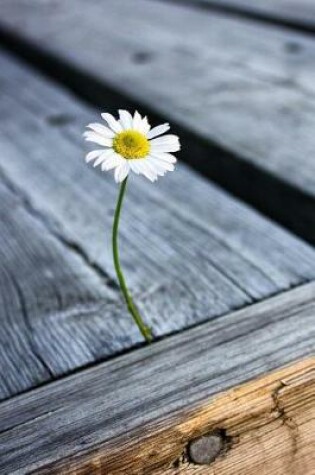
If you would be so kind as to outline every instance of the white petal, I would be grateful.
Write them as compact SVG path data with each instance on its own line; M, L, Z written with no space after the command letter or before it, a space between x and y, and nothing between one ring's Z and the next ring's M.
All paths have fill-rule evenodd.
M153 182L157 179L157 175L155 171L154 172L148 163L146 159L139 161L138 168L139 166L140 174L142 174L143 175L152 182Z
M137 174L142 174L143 166L142 167L143 163L144 160L140 159L131 159L130 162L130 166L131 170L135 172Z
M97 123L92 123L87 126L87 127L106 138L113 138L115 134L114 133L112 130L105 126L101 124Z
M166 162L167 161L160 160L151 156L149 159L150 161L158 170L166 172L167 171L173 171L175 168L174 164Z
M107 147L111 147L113 143L113 140L108 138L106 138L95 132L89 131L88 131L83 134L86 140L86 141L90 141Z
M149 157L148 160L148 162L155 172L156 174L160 176L164 176L167 172L168 171L172 171L174 170L168 169L168 166L173 166L169 164L167 164L167 169L165 166L165 162L160 162L154 159L152 158L154 157Z
M169 153L165 153L161 152L162 153L156 152L153 153L153 152L149 154L157 159L170 163L174 163L174 165L177 161L176 157L173 155Z
M151 127L148 121L147 117L144 117L142 121L142 132L146 135L148 134L151 128Z
M93 167L97 167L99 165L103 162L105 158L101 155L98 159L94 162Z
M170 127L168 123L166 123L161 125L160 125L153 128L148 132L147 137L148 139L152 139L166 132L170 129Z
M114 177L116 183L119 183L119 178L120 168L120 164L119 166L115 168Z
M133 120L132 116L128 111L124 110L119 110L120 122L121 125L124 130L132 129L133 127Z
M121 165L123 159L116 153L113 150L111 154L111 155L106 158L102 164L102 171L108 171L120 165Z
M157 152L175 152L180 150L180 144L178 138L179 137L168 135L166 136L159 137L150 141L151 150L154 155Z
M111 148L107 149L109 150L104 150L103 152L94 163L93 166L94 167L96 167L105 161L109 157L115 153L113 149Z
M120 183L125 179L129 172L129 166L127 160L123 160L125 161L119 165L115 170L115 175L114 173L115 181L118 183Z
M112 130L117 133L121 132L123 130L121 125L111 114L107 113L102 113L101 115L102 117L107 123L111 130Z
M163 162L161 162L162 164L159 163L159 161L154 161L156 160L152 158L154 157L149 157L145 160L147 160L151 166L151 170L153 168L154 171L157 175L162 176L168 171L163 167Z
M136 130L140 132L142 132L142 120L141 115L137 112L139 111L135 111L133 119L133 129Z
M141 161L140 159L130 159L129 162L130 169L136 174L139 175L141 172L141 165L140 167L138 166Z
M94 163L93 166L96 167L102 163L109 157L114 153L113 149L109 148L111 149L104 150L102 154L99 157Z
M97 158L102 154L104 150L102 149L100 150L96 150L92 151L87 154L85 159L87 163L88 163L96 158Z
M130 170L130 168L129 164L127 160L125 160L123 164L120 166L120 170L119 179L121 183L127 176Z
M179 142L172 142L174 143L158 144L152 144L151 142L151 151L153 155L156 155L156 153L160 153L163 152L167 153L172 152L176 152L180 150L180 146Z
M161 137L156 138L150 141L151 144L156 144L156 145L169 143L171 144L175 143L179 143L179 139L178 136L170 134L168 134Z

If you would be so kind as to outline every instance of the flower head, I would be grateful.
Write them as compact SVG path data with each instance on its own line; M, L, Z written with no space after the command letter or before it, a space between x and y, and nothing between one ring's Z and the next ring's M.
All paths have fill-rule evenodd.
M102 149L95 150L87 154L86 159L87 162L94 161L94 167L101 165L101 169L104 171L115 169L114 177L116 182L122 182L132 170L135 174L142 174L152 182L157 180L158 176L162 176L168 171L173 171L177 159L171 154L180 150L180 146L178 136L169 134L159 137L170 129L168 122L151 129L146 117L142 117L136 110L133 117L129 112L124 110L119 110L119 119L116 120L111 114L107 113L100 114L107 124L93 123L88 125L89 130L84 133L85 139L102 146Z

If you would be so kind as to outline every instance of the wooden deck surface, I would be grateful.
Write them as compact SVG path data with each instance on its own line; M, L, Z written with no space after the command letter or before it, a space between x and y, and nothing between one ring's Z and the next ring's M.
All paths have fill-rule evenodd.
M314 130L315 48L313 38L284 29L246 20L231 18L188 6L151 0L108 0L105 9L103 1L70 0L66 2L22 2L18 0L2 0L0 14L7 33L3 33L4 40L53 73L59 68L63 73L63 81L99 106L108 107L110 102L115 110L118 103L126 105L124 98L113 96L115 91L160 114L163 118L177 122L183 145L182 158L203 173L314 244L315 240L314 206L315 202L315 178L314 161L311 156L315 147ZM51 54L45 62L38 57L38 50ZM20 35L22 45L13 40L9 32ZM129 18L122 29L121 18ZM26 39L31 45L31 50L25 46Z
M61 1L0 0L0 401L0 474L147 475L250 475L257 473L283 475L314 475L315 413L315 249L315 111L314 94L315 44L311 27L315 3L303 3L296 17L286 1L251 5L244 0L226 1L198 0L165 1L157 0ZM132 293L158 341L146 348L122 302L110 254L110 237L117 187L111 177L85 165L82 135L86 123L98 121L100 110L114 111L121 107L148 112L154 123L167 118L184 143L176 171L154 185L134 176L130 182L121 227L122 261ZM206 466L193 458L193 443L201 436L216 440L219 448Z
M110 250L111 224L117 189L112 177L87 167L83 158L82 134L85 124L98 119L97 114L25 66L2 53L0 57L0 79L2 87L0 140L3 152L0 157L2 184L3 219L1 226L4 279L2 287L4 314L1 335L6 340L8 330L14 334L12 345L3 346L4 355L11 367L9 382L5 366L0 392L3 398L80 367L129 348L140 342L141 337L125 309L117 287ZM315 251L308 245L229 196L180 163L176 171L154 186L140 179L130 182L121 230L123 264L128 276L128 281L147 322L151 325L156 336L162 336L214 318L309 281L315 279ZM39 370L30 371L34 359ZM58 123L60 116L68 118Z
M226 438L238 436L246 440L246 434L250 429L255 439L255 429L265 423L274 443L284 444L284 453L288 451L281 427L285 411L275 407L270 393L286 386L285 379L291 375L307 374L306 397L290 401L287 411L303 411L300 405L310 406L312 416L308 425L307 444L299 439L301 463L296 462L299 469L305 462L310 468L309 459L315 461L310 451L314 437L314 410L315 358L310 358L279 373L273 373L261 381L243 387L240 391L247 395L239 400L235 386L280 367L312 355L315 341L315 332L313 322L315 307L315 287L312 283L203 325L192 330L85 371L3 403L0 407L0 440L3 453L0 469L10 473L71 474L84 474L105 473L109 475L148 473L161 467L167 468L180 458L187 442L204 433L217 429L226 432ZM266 463L267 456L263 454L264 444L262 440L252 471L235 473L253 473L261 455L260 463ZM214 395L233 387L217 404L212 402ZM287 424L294 424L294 416Z

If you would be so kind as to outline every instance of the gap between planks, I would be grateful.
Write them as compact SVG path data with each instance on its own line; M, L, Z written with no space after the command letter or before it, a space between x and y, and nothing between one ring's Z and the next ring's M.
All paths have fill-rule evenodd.
M140 341L139 333L112 289L105 286L103 276L115 277L111 253L104 241L112 226L112 213L117 194L117 187L110 176L85 165L81 135L85 125L94 120L95 112L85 107L68 94L4 53L0 58L0 81L2 86L0 139L2 152L0 160L7 182L13 184L12 200L28 207L11 206L0 208L5 218L1 222L3 264L15 277L23 291L34 343L45 362L57 377L130 348ZM132 177L134 185L130 187L120 234L124 247L123 260L130 286L146 321L152 326L157 337L180 331L203 321L219 317L234 310L314 279L315 252L309 246L275 225L196 174L179 161L176 173L170 174L155 187L143 180ZM24 354L16 340L20 333L13 331L9 360L14 361L13 368L20 370L21 363L30 371L34 367L25 362ZM2 334L4 339L12 327L11 314L15 316L17 329L21 319L18 311L7 305L10 317L3 313ZM29 384L19 388L20 374L15 369L12 392L29 389ZM0 296L9 300L7 287L4 282ZM103 272L100 276L90 262L101 268ZM35 384L41 384L44 380L36 375ZM64 243L74 243L76 253ZM6 365L1 375L8 381ZM69 118L67 122L57 121L61 116ZM29 238L25 248L25 227ZM73 265L79 258L85 257L79 265ZM37 231L42 227L50 232ZM3 344L3 352L9 349Z
M315 6L305 1L300 1L296 4L289 1L270 0L266 2L264 0L252 2L251 0L150 0L156 1L187 5L193 8L198 8L225 15L248 19L267 24L276 26L289 28L296 31L312 35L315 33Z
M254 475L258 472L262 475L315 475L315 357L294 364L256 380L230 390L201 405L196 410L184 412L169 421L160 423L156 421L152 426L141 430L129 440L125 439L123 443L114 440L110 451L104 455L95 453L88 461L84 456L69 463L65 462L50 468L37 471L38 475L172 475ZM222 435L222 449L214 461L208 465L198 465L190 459L188 447L191 440L213 433Z

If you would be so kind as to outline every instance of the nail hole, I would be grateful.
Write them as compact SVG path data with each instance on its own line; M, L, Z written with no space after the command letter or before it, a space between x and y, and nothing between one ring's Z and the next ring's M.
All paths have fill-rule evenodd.
M190 442L187 449L188 460L192 463L200 465L210 465L216 458L227 450L231 445L231 438L227 436L225 430L216 430L212 432L195 439Z
M153 54L149 52L138 52L133 55L133 61L138 64L143 64L147 63L153 58Z
M53 126L62 126L70 123L73 121L73 117L67 114L63 114L61 113L59 114L53 114L47 117L47 119L46 119L49 124Z
M299 43L292 41L285 43L285 49L288 53L292 54L296 54L300 52L302 50L302 46Z

